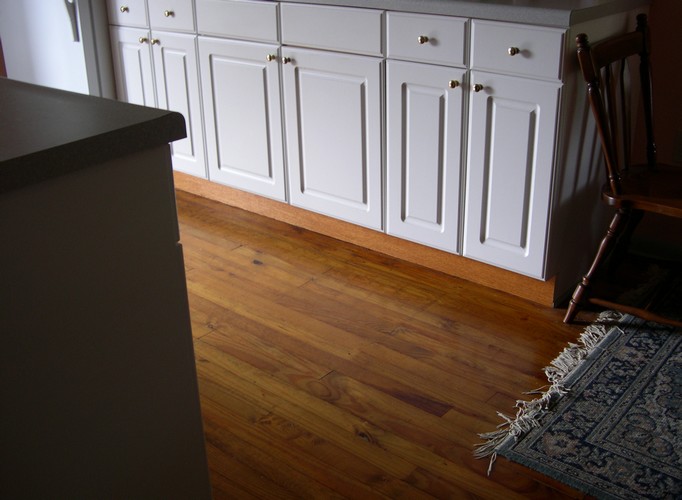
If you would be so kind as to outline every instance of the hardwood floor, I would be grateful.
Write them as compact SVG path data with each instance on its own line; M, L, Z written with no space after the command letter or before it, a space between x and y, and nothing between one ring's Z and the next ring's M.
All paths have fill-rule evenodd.
M583 326L562 324L563 310L554 310L298 228L178 191L177 197L211 481L215 498L314 499L343 498L577 498L582 494L500 457L490 477L485 476L489 461L471 457L480 432L492 431L500 421L496 411L513 414L515 401L527 391L547 384L542 369L579 334Z

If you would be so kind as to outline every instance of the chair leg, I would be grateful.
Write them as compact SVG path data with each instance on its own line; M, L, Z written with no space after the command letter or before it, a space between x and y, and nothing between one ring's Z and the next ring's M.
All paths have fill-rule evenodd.
M591 285L592 279L603 262L613 250L614 246L618 240L620 234L626 225L629 217L630 211L622 208L618 209L611 222L605 236L601 242L596 255L590 268L576 288L569 303L566 314L564 318L564 323L571 323L575 317L581 305L585 299L585 295Z

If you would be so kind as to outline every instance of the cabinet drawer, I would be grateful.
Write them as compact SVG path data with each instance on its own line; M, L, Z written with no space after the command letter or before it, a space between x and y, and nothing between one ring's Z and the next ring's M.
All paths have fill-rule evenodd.
M378 10L282 3L281 8L281 18L282 40L283 44L326 49L372 55L382 55L382 18L383 12Z
M460 18L389 12L387 16L387 56L391 58L427 62L452 66L464 66L466 54L466 32L467 20Z
M218 0L197 0L196 6L198 33L205 34L251 40L268 41L276 42L278 38L277 15L277 3L268 1Z
M150 25L152 29L157 29L175 31L194 31L194 18L192 0L148 0L149 14Z
M107 0L108 19L110 24L117 25L135 27L148 27L145 0Z
M557 79L561 77L561 65L563 54L564 30L531 26L525 26L485 21L472 21L472 58L471 65L473 69L551 79Z

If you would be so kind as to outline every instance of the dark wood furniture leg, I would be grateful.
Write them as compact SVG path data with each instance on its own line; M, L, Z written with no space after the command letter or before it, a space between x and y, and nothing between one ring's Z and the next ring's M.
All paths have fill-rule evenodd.
M624 228L627 227L630 214L630 210L623 208L619 208L616 212L610 224L606 234L602 240L594 260L590 268L576 288L569 303L566 314L564 318L564 323L571 323L575 317L581 305L585 299L585 294L591 286L592 279L602 264L613 250Z

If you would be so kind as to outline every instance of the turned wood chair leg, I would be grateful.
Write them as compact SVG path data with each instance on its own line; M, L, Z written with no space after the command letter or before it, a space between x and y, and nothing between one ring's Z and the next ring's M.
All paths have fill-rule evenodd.
M601 242L593 263L576 288L569 303L566 314L564 318L564 323L571 323L575 317L581 305L586 298L585 295L591 285L592 279L603 262L613 250L621 233L626 225L630 214L629 210L622 208L618 209L611 222L605 236Z

